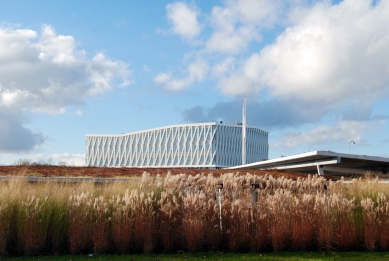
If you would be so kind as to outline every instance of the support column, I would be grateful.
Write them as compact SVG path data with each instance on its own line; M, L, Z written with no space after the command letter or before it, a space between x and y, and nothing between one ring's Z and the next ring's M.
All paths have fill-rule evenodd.
M317 171L318 175L324 175L324 170L322 165L317 165Z

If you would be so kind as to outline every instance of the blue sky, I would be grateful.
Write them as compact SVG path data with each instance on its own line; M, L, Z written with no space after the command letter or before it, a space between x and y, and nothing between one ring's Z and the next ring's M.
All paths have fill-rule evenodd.
M85 152L85 134L117 134L182 123L240 120L243 97L248 96L247 122L269 132L269 158L316 150L328 150L347 153L351 139L357 144L351 146L351 153L389 157L389 29L389 1L352 0L336 1L292 0L144 1L22 1L1 1L0 18L0 164L12 164L20 159L82 166Z

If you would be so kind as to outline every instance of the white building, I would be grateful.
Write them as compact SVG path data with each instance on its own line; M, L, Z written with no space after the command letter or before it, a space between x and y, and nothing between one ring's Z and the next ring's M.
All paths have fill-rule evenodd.
M202 168L221 168L234 166L242 164L242 124L236 123L202 123L198 124L189 124L175 125L142 131L129 133L118 135L86 135L86 166L125 167L180 167L185 168L189 167ZM268 158L268 133L255 127L250 126L246 126L246 163L251 163L260 161Z

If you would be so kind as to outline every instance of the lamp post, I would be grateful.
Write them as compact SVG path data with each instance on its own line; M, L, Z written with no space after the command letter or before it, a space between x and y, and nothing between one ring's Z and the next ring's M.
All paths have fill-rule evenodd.
M355 144L355 142L354 141L350 141L349 144L349 155L350 153L350 146L351 144Z

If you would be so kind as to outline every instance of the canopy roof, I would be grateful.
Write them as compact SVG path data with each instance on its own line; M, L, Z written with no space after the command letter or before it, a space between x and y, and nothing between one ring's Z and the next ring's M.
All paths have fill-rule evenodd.
M330 174L342 174L346 173L351 174L364 174L369 171L372 172L377 172L383 174L387 174L389 167L389 158L361 155L338 153L330 151L313 151L310 152L289 156L268 160L261 161L253 163L231 167L229 169L243 170L244 169L277 169L288 170L307 173Z

